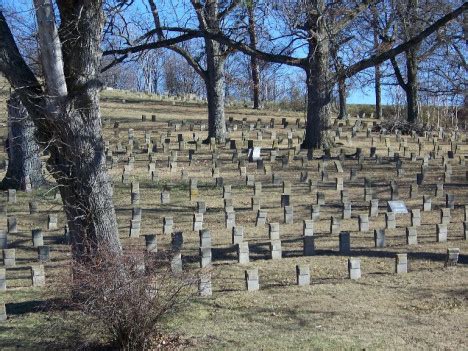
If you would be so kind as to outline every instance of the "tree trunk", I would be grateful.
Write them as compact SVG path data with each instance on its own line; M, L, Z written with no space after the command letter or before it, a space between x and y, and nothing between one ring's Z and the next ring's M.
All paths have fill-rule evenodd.
M418 81L418 66L417 49L409 49L406 55L407 77L406 89L405 90L407 102L407 121L410 123L415 123L418 119L418 90L419 86Z
M381 94L381 65L374 65L374 78L375 100L375 119L382 119ZM379 30L379 17L377 8L374 3L371 7L372 18L373 30L373 42L374 48L379 55L380 53Z
M339 114L338 119L346 119L347 117L347 111L346 94L347 96L346 89L346 84L345 79L339 79L338 82L339 103Z
M66 118L70 120L70 124L65 129L57 131L57 141L51 148L51 155L48 161L48 166L59 185L63 203L69 226L74 258L85 257L99 249L105 249L114 252L119 252L121 248L118 235L118 228L112 198L113 191L110 178L107 173L105 162L104 142L102 138L98 91L94 89L88 89L76 95L68 104L68 114Z
M260 78L258 61L256 55L251 55L250 58L251 73L252 77L253 107L255 109L260 109ZM249 24L248 29L250 41L250 46L256 50L257 44L257 38L255 26L255 13L254 15L255 4L253 0L251 4L247 5L248 15Z
M7 151L9 160L6 175L1 184L2 189L9 189L26 190L27 183L33 188L39 188L44 182L42 171L39 146L35 139L35 135L36 128L26 109L22 104L17 93L12 93L7 105L8 107L8 132Z
M101 56L100 48L104 17L101 1L86 1L84 6L81 2L60 2L61 23L60 32L68 91L73 93L68 96L67 103L62 109L63 113L64 127L56 130L57 141L51 151L49 165L56 173L71 233L74 256L78 257L103 248L118 253L121 249L115 212L112 197L113 191L110 178L106 169L99 100L100 84L97 80Z
M308 49L308 61L306 69L307 79L307 92L308 96L307 107L307 118L305 138L302 147L306 149L320 148L322 145L322 133L325 127L328 123L328 114L329 110L328 105L330 103L331 91L330 83L328 79L329 73L329 43L325 20L324 22L319 15L325 11L325 4L324 0L314 0L312 6L313 10L308 13L308 18L307 25L310 31Z
M207 75L205 82L207 91L208 109L208 140L205 142L209 142L211 138L215 138L217 143L224 143L226 135L226 129L224 109L225 99L224 57L221 51L220 45L218 42L208 39L205 40L207 59Z
M98 77L101 54L100 48L104 18L101 1L58 1L57 5L61 15L60 22L60 45L57 45L57 32L54 28L55 22L51 0L36 0L36 16L38 20L39 42L44 75L45 89L41 86L31 70L22 57L4 17L0 10L0 69L18 94L37 128L37 135L41 145L47 145L50 155L46 165L59 186L71 234L73 256L79 260L86 260L88 252L92 254L103 248L119 255L121 250L115 213L112 201L112 189L105 165L98 92L101 86ZM53 64L49 61L62 62L64 64Z
M316 74L310 74L309 72L307 79L307 113L306 132L304 141L301 148L308 149L316 149L322 147L322 132L327 122L329 109L328 107L329 99L324 96L324 93L316 77Z
M374 75L375 87L375 118L377 119L381 119L382 117L381 93L381 69L380 65L376 65L374 69L375 69Z

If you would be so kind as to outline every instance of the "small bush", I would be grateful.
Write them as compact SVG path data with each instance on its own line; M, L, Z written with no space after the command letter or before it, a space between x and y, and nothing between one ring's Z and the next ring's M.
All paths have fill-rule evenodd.
M85 315L95 321L96 325L114 341L116 347L122 350L145 350L151 346L151 341L155 339L160 332L159 326L166 317L177 310L194 293L192 287L197 281L196 277L172 273L167 260L159 255L145 255L140 252L129 252L119 255L102 252L85 262L73 262L73 279L69 285L70 289L71 305Z
M411 134L414 130L418 135L424 134L424 131L427 131L429 127L424 125L421 121L417 121L413 123L411 123L406 120L406 116L403 115L398 117L396 114L392 116L389 116L382 120L380 127L380 129L384 129L392 133L396 130L398 130L407 135Z

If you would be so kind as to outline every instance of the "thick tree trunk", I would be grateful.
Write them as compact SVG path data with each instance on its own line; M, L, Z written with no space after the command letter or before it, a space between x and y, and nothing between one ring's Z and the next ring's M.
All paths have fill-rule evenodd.
M97 79L101 56L100 47L104 18L101 1L86 1L84 6L81 2L63 3L59 7L61 15L60 37L62 44L65 74L69 94L66 105L62 107L65 128L58 127L56 131L57 141L51 151L49 165L56 174L69 224L75 258L103 248L118 253L121 249L115 212L112 199L113 190L105 165L104 142L102 136L102 127L99 103L99 94L100 84Z
M406 55L407 77L407 81L405 90L406 94L407 104L407 120L409 123L413 123L417 121L419 112L418 109L418 91L419 87L418 78L418 64L417 51L414 49L410 49Z
M224 73L225 53L220 43L205 37L205 43L206 63L207 67L204 78L207 89L208 109L208 139L204 141L210 144L211 138L215 138L217 143L224 143L226 136L226 127L224 110L225 98L225 77ZM218 0L210 0L205 2L204 10L197 9L197 15L202 29L207 29L216 31L220 29L220 20L219 15Z
M309 73L307 79L307 113L306 132L304 141L301 148L308 149L316 149L322 147L322 132L327 123L329 110L328 105L330 100L328 94L324 94L324 90L323 85L319 83L315 73Z
M312 6L313 9L308 15L307 25L310 30L310 35L308 53L308 61L306 69L307 79L307 92L308 96L307 107L307 118L305 138L302 147L306 149L320 148L322 145L322 133L326 125L328 124L329 112L328 104L330 103L331 93L330 83L328 79L329 71L329 57L330 53L328 36L325 22L321 19L320 14L325 11L325 4L324 0L314 0Z
M39 146L35 139L35 134L36 128L26 109L22 104L17 94L13 92L7 104L8 108L8 136L7 143L8 161L9 159L6 175L1 184L2 189L10 189L25 190L28 184L33 188L39 188L44 182L42 171Z
M346 84L345 79L339 79L338 82L339 105L339 112L338 119L346 119L347 117L347 111L346 94L347 96L346 89Z
M209 142L211 138L215 138L217 143L222 143L225 141L226 133L226 127L224 110L225 98L225 87L224 64L225 60L218 42L207 39L205 40L207 59L207 76L205 80L207 90L208 110L208 138L207 142Z
M115 213L112 201L112 188L105 166L98 93L101 85L97 78L101 55L100 47L104 18L102 10L102 1L58 1L57 5L60 11L60 41L61 45L57 45L57 34L53 12L52 0L35 0L38 22L39 40L45 85L45 90L40 84L22 57L4 17L0 10L0 69L17 92L37 128L37 135L41 145L47 145L50 155L47 162L49 171L58 183L71 233L72 249L75 258L82 260L86 259L86 254L92 254L101 249L109 250L118 255L121 250ZM50 63L63 62L63 65Z
M250 61L252 81L253 105L254 109L260 109L260 78L258 61L256 55L250 55ZM250 41L250 46L256 50L257 44L257 38L255 26L255 12L254 14L255 5L254 1L249 5L247 5L248 15L249 24L248 29Z
M110 178L107 173L105 162L104 143L102 138L98 91L94 89L90 89L78 94L69 103L69 113L68 118L71 122L67 128L57 132L57 141L51 149L51 155L48 161L49 168L54 174L60 190L71 236L74 257L83 257L99 249L105 249L115 252L120 252L120 244L118 236L118 228L112 198L113 191Z

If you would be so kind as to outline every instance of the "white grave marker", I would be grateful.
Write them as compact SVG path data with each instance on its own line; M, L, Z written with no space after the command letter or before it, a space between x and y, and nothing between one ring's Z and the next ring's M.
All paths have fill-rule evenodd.
M388 201L388 205L387 207L389 211L398 214L404 214L408 213L408 211L404 202L402 201Z

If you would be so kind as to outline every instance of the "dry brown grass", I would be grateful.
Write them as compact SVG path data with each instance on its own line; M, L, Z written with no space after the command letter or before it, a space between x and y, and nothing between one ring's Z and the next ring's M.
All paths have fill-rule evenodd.
M409 208L421 208L423 194L433 195L433 212L422 212L423 227L418 228L419 245L409 247L405 243L405 228L410 222L410 215L398 215L397 229L387 231L387 248L374 249L372 229L384 227L383 206L377 219L371 219L370 232L358 232L357 215L367 213L367 203L363 201L363 178L368 177L377 183L381 206L391 197L387 182L397 178L394 163L379 165L370 160L365 161L363 170L358 172L359 182L348 184L349 171L345 171L344 177L353 206L353 218L342 221L342 230L351 231L352 255L360 257L363 276L358 282L347 279L347 257L337 254L338 236L329 234L329 217L341 213L338 207L328 206L322 209L321 219L315 226L317 256L302 257L302 219L308 219L315 196L298 180L302 167L299 160L291 161L289 169L282 169L279 161L272 166L274 172L293 184L294 224L283 224L280 202L281 188L270 186L271 176L256 170L255 164L248 164L248 173L263 183L262 208L268 208L269 222L279 222L283 243L284 259L276 261L267 259L268 227L255 228L255 215L250 209L250 200L254 190L245 186L227 152L221 152L221 174L225 184L232 184L237 225L244 225L245 238L251 244L251 264L238 265L230 231L224 228L222 189L215 187L211 174L211 156L207 147L203 146L194 165L189 166L187 155L179 156L179 170L171 174L165 164L168 155L156 154L161 183L152 185L146 170L147 155L137 155L134 176L140 183L140 205L143 209L142 238L128 239L129 222L131 217L130 186L121 184L122 162L110 172L115 182L115 200L121 237L125 247L144 246L144 234L157 234L160 248L169 248L171 238L162 234L163 216L173 216L176 228L184 232L183 258L186 268L198 266L198 234L191 230L195 202L189 200L188 181L180 178L180 169L185 168L190 176L198 179L201 199L207 202L208 212L205 216L204 227L211 230L214 248L213 298L194 300L188 310L167 321L167 332L180 334L190 341L187 348L234 349L297 349L330 348L411 349L468 349L466 330L468 323L468 274L467 259L468 243L462 238L463 204L468 203L468 189L465 177L466 168L453 160L453 182L461 185L446 188L447 192L455 194L457 208L453 210L448 243L435 243L435 225L439 220L439 208L444 206L444 198L435 198L433 185L421 186L417 198L409 199L409 186L419 171L420 162L404 161L405 175L399 178L400 194ZM18 203L8 209L18 217L19 234L10 236L10 243L18 248L19 268L7 271L9 290L5 296L11 318L0 326L0 345L34 349L45 346L71 349L73 337L78 343L106 343L99 335L87 337L71 330L54 311L35 312L33 302L51 299L51 295L30 287L28 268L37 255L31 246L30 229L37 227L45 228L48 212L59 212L59 225L66 224L59 201L53 200L43 188L30 195L19 194ZM120 121L120 140L124 144L128 128L134 128L136 137L142 144L145 130L152 130L154 139L159 141L159 133L168 130L167 121L196 121L205 119L206 107L192 103L182 105L113 91L105 93L102 105L105 122L105 137L115 146L113 122ZM52 261L46 265L47 280L52 286L69 256L68 247L59 241L63 230L44 231L46 244L52 245ZM287 117L291 126L302 114L271 111L254 112L241 108L227 108L227 115L239 120L245 117L253 124L260 117L266 124L273 116L279 126L282 117ZM245 268L259 267L261 291L254 293L245 292L243 276ZM328 168L330 180L319 189L325 193L327 203L339 204L340 195L332 186L336 172L331 161ZM295 264L307 264L311 266L312 285L298 288L295 283ZM410 272L405 275L393 275L395 253L409 252ZM340 142L348 153L361 146L368 156L370 144L363 130L348 145L343 137ZM460 247L462 264L455 268L443 268L447 247ZM428 185L438 182L444 174L439 160L432 160ZM171 205L159 205L159 195L164 184L171 187ZM30 216L27 205L31 195L39 201L39 214ZM312 178L318 179L318 160L313 160L306 165ZM263 141L255 141L258 146L271 147L268 133L263 133ZM375 136L379 155L386 155L386 145ZM417 143L408 137L408 146L411 152L417 152ZM355 160L346 160L343 164L345 170L357 165ZM465 156L468 149L465 137L460 154ZM441 141L444 155L450 147L448 141ZM287 131L278 126L277 135L285 138ZM0 115L4 119L5 105L1 102ZM156 114L159 122L151 123L151 114ZM190 139L192 133L184 129L185 140ZM147 114L148 122L141 123L141 114ZM240 140L240 129L230 137ZM428 152L433 147L429 141L424 150ZM203 139L207 132L194 131ZM398 145L392 135L390 144ZM255 139L255 132L250 132L250 138ZM179 132L172 132L174 141ZM286 141L279 148L288 147Z

